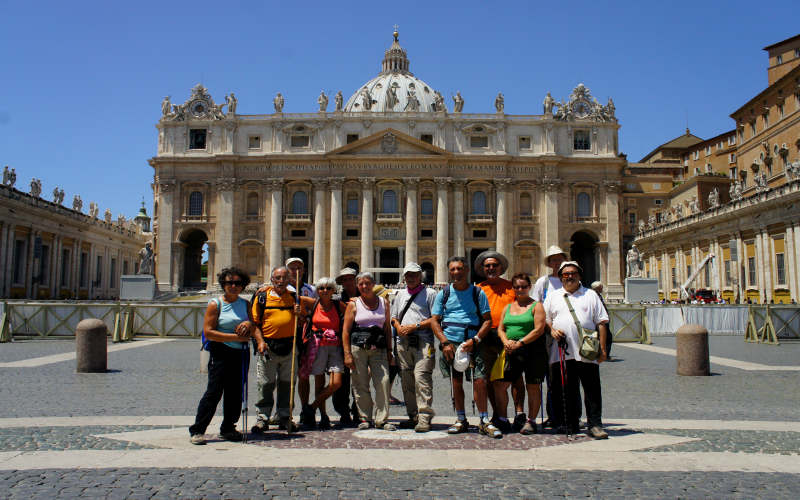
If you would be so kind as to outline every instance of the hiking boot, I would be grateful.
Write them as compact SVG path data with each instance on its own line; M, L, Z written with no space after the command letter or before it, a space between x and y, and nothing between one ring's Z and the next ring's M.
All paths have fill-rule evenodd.
M380 428L385 431L396 431L397 427L393 424L389 422L387 422L382 425L377 425L376 423L376 428Z
M312 429L316 427L315 415L315 411L313 407L309 405L304 405L301 411L300 420L300 425L308 429Z
M469 429L469 422L465 419L463 420L458 420L452 425L448 428L447 433L452 434L467 433Z
M357 429L360 430L366 430L370 428L371 426L370 422L366 420L363 420L358 424Z
M409 417L408 419L403 421L399 423L398 427L401 429L414 429L417 424L417 419Z
M606 431L600 426L593 426L588 429L587 434L594 439L608 439L608 435Z
M281 418L276 415L273 415L269 417L268 422L269 425L277 426L280 425Z
M223 440L235 442L241 442L243 439L243 434L236 429L232 429L232 430L220 433L220 436Z
M431 415L426 414L421 417L417 419L417 423L414 428L415 432L419 433L423 433L431 431Z
M191 435L190 440L191 444L196 445L204 445L208 444L203 434L193 434L195 435Z
M269 423L263 419L259 418L256 422L251 429L251 433L256 434L261 434L269 430Z
M528 419L525 413L520 413L515 416L511 429L514 432L520 432L524 426Z
M538 432L537 425L533 422L531 420L527 420L521 429L520 429L519 433L524 435L537 434Z
M289 432L296 432L299 430L299 426L290 419L288 418L281 418L277 428L280 430L285 430Z
M490 421L490 423L502 433L507 434L512 431L512 424L508 420L504 420L498 418Z
M332 427L329 416L326 414L322 414L319 421L317 427L320 431L330 430Z
M477 428L479 433L495 439L503 438L503 433L493 424L487 419L483 419Z

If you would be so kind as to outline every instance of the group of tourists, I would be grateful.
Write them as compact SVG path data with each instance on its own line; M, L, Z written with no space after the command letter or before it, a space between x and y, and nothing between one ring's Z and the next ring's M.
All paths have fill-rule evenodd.
M449 386L456 420L446 431L451 434L467 433L471 427L466 417L465 381L471 382L473 407L479 411L478 433L497 439L508 433L534 434L541 430L535 421L543 400L542 384L547 383L547 426L577 434L582 410L579 386L583 387L589 436L604 440L599 364L607 358L610 347L608 315L599 293L581 285L581 267L556 246L549 248L544 261L552 272L533 282L526 273L516 273L507 281L508 261L501 253L486 250L475 259L474 270L485 280L475 286L469 281L470 267L465 257L452 257L447 261L450 283L439 291L424 285L422 267L410 261L401 272L406 287L398 290L390 304L387 291L368 273L345 268L334 278L320 278L314 286L303 282L304 262L296 257L271 271L270 284L258 289L249 303L238 296L250 282L246 272L234 267L223 269L217 277L224 294L208 302L204 322L204 347L210 351L207 389L199 404L195 422L189 429L192 444L206 444L204 435L219 402L223 398L222 440L241 441L245 436L235 428L246 394L251 342L256 356L257 394L257 420L249 431L257 435L275 427L292 433L302 428L326 430L333 427L325 405L331 399L341 427L375 428L393 432L398 427L422 433L430 431L433 418L433 374L439 350L438 367ZM408 419L395 424L389 420L390 374L392 366L398 367ZM301 406L299 426L292 418L295 381ZM515 414L512 420L508 415L509 389ZM314 399L310 397L310 377L315 379Z

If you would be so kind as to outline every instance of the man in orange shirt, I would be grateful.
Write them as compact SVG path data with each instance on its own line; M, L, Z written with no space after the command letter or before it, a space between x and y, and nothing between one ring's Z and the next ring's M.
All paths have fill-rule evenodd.
M497 329L504 309L515 300L515 294L510 281L501 277L508 269L508 259L497 251L488 250L479 254L474 263L474 268L478 274L487 278L478 285L486 294L491 310L492 326L486 342L482 345L484 359L487 367L487 377L489 400L496 415L495 393L489 380L490 369L504 347L497 334ZM512 392L516 413L513 425L508 422L507 418L493 418L492 420L496 427L504 433L511 431L518 432L526 422L527 418L524 409L525 388L521 377L512 383Z

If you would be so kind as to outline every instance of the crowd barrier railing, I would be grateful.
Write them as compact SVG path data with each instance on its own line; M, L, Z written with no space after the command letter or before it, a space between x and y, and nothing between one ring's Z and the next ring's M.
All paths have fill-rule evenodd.
M744 339L747 342L778 345L779 340L800 339L800 305L780 305L768 304L766 305L749 305L749 312Z

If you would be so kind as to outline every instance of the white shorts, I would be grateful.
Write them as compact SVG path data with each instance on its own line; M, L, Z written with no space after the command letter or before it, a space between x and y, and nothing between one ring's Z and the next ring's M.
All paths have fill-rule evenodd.
M327 372L336 373L342 373L344 370L343 351L341 346L326 345L324 346L319 346L316 356L312 364L311 371L311 375L322 375Z

